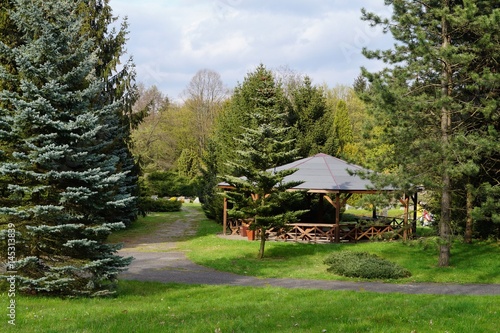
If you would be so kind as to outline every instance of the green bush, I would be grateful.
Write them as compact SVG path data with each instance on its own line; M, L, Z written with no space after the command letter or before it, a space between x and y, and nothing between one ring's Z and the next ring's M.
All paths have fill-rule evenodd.
M411 273L406 269L396 264L374 255L364 252L341 251L332 254L323 262L330 266L327 270L335 274L344 276L371 279L396 279L411 276Z
M198 179L194 177L190 178L180 175L172 171L162 172L164 171L157 171L149 174L145 177L144 184L145 189L143 192L153 195L157 195L160 197L182 196L193 197L197 196L198 183Z
M182 204L180 201L174 201L167 199L163 199L161 198L155 199L148 197L141 197L139 201L139 206L141 211L146 214L152 212L169 212L180 211Z

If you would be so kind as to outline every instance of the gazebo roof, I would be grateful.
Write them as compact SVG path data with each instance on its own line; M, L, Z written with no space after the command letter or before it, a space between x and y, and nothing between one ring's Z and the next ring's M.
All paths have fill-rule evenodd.
M352 173L358 171L371 172L371 171L326 154L320 153L310 157L301 159L285 165L275 168L276 171L291 169L297 169L297 171L283 180L288 181L303 181L303 183L293 188L297 190L308 190L309 192L328 193L346 192L351 193L361 192L359 193L377 192L373 185L368 179L364 179L357 175Z
M278 171L289 169L297 169L297 171L290 175L285 177L284 181L302 181L303 183L291 189L293 190L306 190L312 193L375 193L379 191L374 186L369 179L363 179L359 176L355 174L349 174L358 171L371 172L371 171L326 154L320 153L313 156L301 159L285 165L274 168L273 170ZM226 187L228 183L220 183L218 187ZM381 191L389 191L393 189L385 188Z

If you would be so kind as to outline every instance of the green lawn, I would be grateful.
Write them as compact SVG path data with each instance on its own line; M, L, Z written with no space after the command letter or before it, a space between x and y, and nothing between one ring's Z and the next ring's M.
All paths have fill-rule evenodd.
M113 298L95 299L65 299L16 295L16 326L8 325L7 308L9 298L4 290L0 294L0 308L5 309L0 327L1 332L74 332L78 333L111 332L300 332L499 332L500 296L470 296L381 294L363 291L322 291L293 289L187 285L129 281L120 281L117 296ZM434 247L415 244L410 246L399 242L318 245L268 242L266 260L256 260L258 242L224 240L214 235L221 231L221 226L200 217L198 236L183 240L180 245L196 262L224 270L264 277L296 277L326 279L341 279L326 272L322 260L331 252L346 248L372 252L397 262L412 271L413 277L404 281L479 282L500 283L498 261L500 250L498 244L487 243L468 246L457 243L453 248L451 268L436 269L437 255ZM131 229L119 232L113 238L113 242L128 239L153 232L164 223L170 223L182 217L186 212L158 214L139 220Z
M65 299L38 297L17 297L17 315L15 327L9 326L5 315L0 326L1 332L71 332L75 333L116 332L123 333L184 332L188 333L207 332L401 332L499 332L498 324L500 297L382 294L366 292L315 291L294 289L183 285L121 281L118 297L107 299Z
M216 234L221 232L221 226L207 219L202 219L199 223L199 231L197 237L181 242L178 246L185 251L190 259L199 264L220 270L245 275L264 277L284 277L310 279L353 280L334 275L326 271L327 266L323 264L323 260L332 252L347 249L355 251L366 251L383 257L397 263L406 268L413 274L410 278L393 281L399 283L422 282L474 283L500 283L500 266L497 261L500 256L500 243L476 243L472 245L455 242L452 248L450 267L444 268L437 267L438 255L436 242L431 240L412 241L405 243L400 241L386 242L360 242L356 244L309 244L286 242L266 241L266 257L262 260L255 259L258 252L259 241L250 242L242 238L238 240L228 240L220 238Z

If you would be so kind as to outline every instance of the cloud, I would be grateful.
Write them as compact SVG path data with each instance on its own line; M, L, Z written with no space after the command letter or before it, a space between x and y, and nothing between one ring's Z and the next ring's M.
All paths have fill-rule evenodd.
M233 87L261 62L270 69L284 65L309 76L317 83L326 83L330 86L352 83L363 65L369 68L380 66L360 55L363 47L376 48L389 46L390 39L360 20L360 9L364 6L375 12L384 12L383 4L374 5L374 0L334 0L330 1L318 0L209 0L145 0L141 1L123 0L110 1L114 15L129 16L130 32L127 48L134 58L138 74L137 80L147 85L155 85L170 97L175 99L199 69L208 68L217 71L228 86Z

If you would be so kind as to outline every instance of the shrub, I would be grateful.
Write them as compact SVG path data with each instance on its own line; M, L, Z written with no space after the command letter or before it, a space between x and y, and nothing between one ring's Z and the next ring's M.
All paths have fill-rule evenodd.
M141 197L139 201L139 206L141 211L145 213L156 212L169 212L180 211L182 204L180 201L174 201L167 199L157 198L159 199L153 199L149 197Z
M335 274L344 276L371 279L396 279L411 276L411 273L406 269L396 264L379 257L375 255L364 252L341 251L332 254L323 262L330 266L327 270Z
M144 185L145 189L144 193L157 195L160 197L183 196L192 197L197 196L198 180L196 177L189 178L182 176L172 171L162 172L164 171L157 171L151 173L145 177Z

